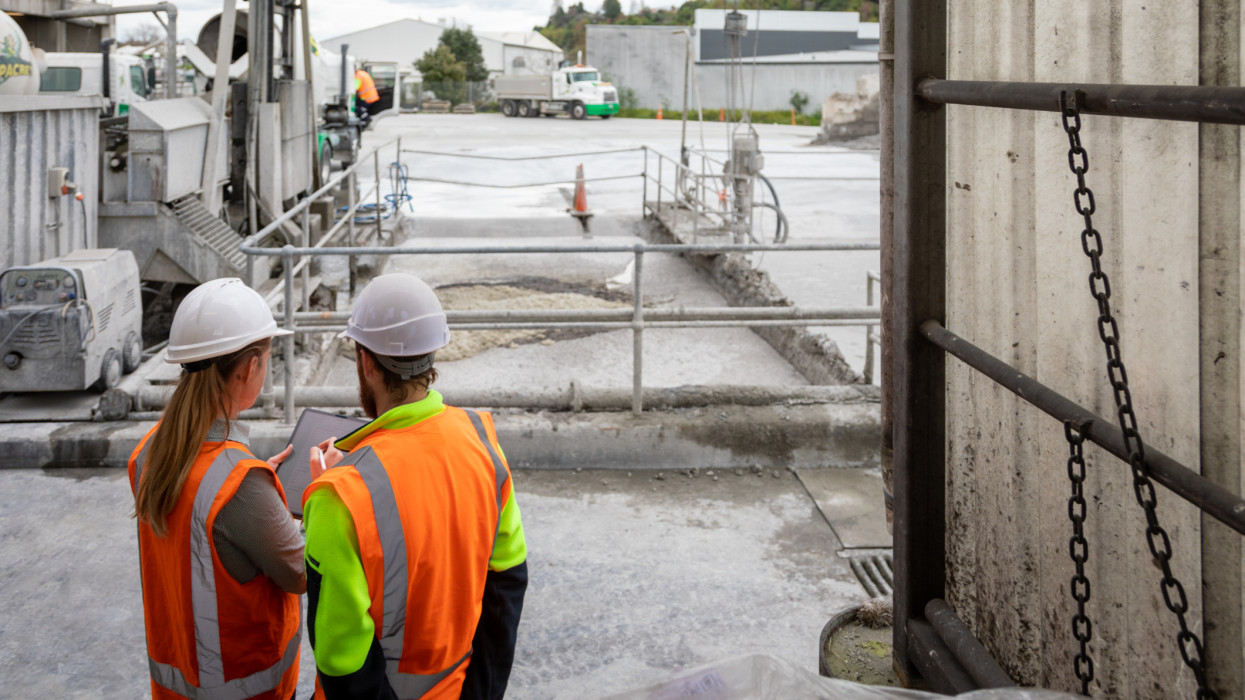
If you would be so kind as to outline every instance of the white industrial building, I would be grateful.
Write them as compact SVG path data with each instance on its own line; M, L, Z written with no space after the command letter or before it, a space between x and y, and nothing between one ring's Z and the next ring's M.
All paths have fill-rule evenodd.
M878 72L878 24L861 22L855 12L771 11L744 10L749 33L739 42L744 65L742 81L745 95L735 97L735 105L762 110L788 109L792 90L799 90L810 96L810 105L820 105L824 98L836 92L855 93L858 78ZM729 49L724 31L726 10L695 10L694 27L607 25L587 26L587 61L620 87L633 90L639 107L682 108L684 86L684 66L690 52L702 106L715 112L728 104ZM696 95L689 95L689 106L695 108Z
M363 61L390 61L398 63L404 70L413 69L413 63L438 44L442 32L455 25L407 18L323 40L321 44L333 51L340 51L340 44L348 44L350 54ZM499 75L518 75L547 73L557 68L563 58L562 50L536 31L518 32L483 32L472 30L480 44L485 64L491 77Z

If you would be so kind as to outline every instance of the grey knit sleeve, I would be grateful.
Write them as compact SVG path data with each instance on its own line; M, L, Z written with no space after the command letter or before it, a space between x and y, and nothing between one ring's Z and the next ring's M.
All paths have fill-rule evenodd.
M284 591L302 594L306 586L303 554L304 542L289 512L277 491L272 473L263 469L251 469L243 479L236 493L221 509L213 525L213 537L219 557L226 571L239 583L246 583L262 572Z

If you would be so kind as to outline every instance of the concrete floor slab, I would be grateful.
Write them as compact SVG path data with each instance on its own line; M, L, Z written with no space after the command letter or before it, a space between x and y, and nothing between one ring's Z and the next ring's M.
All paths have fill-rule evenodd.
M530 578L509 698L592 698L662 679L671 672L740 653L762 650L815 672L819 629L834 612L865 597L843 560L835 557L836 539L790 471L764 469L759 476L748 470L687 473L515 471L515 484L528 538ZM4 698L145 698L148 687L132 499L123 471L95 470L12 470L0 472L0 587L0 676ZM304 643L298 699L309 698L313 665Z
M885 516L881 472L876 469L802 469L797 472L800 480L845 548L888 548L892 546L892 536L887 532Z

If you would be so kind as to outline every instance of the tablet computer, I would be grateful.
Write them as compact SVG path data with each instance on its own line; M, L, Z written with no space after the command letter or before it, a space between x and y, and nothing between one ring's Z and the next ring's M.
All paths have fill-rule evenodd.
M301 413L288 444L294 446L291 454L281 463L276 471L285 493L291 515L302 518L302 494L311 481L309 466L309 454L311 448L332 437L343 438L370 422L364 419L335 414L309 407Z

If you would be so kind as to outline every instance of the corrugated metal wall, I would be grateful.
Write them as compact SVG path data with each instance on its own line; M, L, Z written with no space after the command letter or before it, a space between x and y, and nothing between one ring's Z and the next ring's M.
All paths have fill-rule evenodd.
M7 96L0 99L0 269L19 264L27 264L96 244L99 177L99 111L103 100L91 97ZM69 196L52 199L48 195L48 169L57 166L69 168L69 177L84 195L82 203Z
M1102 416L1116 415L1087 278L1091 267L1079 241L1083 220L1074 212L1067 138L1056 113L951 106L948 125L947 327ZM1025 684L1074 691L1071 579L1068 448L1061 425L954 359L947 360L947 599L1014 678ZM1196 470L1200 464L1199 343L1199 132L1196 124L1086 116L1081 138L1092 165L1087 180L1096 200L1095 226L1104 237L1104 261L1141 432L1145 441ZM948 4L949 78L969 80L1197 85L1199 81L1198 3L952 0ZM1089 560L1095 696L1134 698L1192 697L1193 680L1176 647L1176 620L1162 602L1159 571L1146 545L1144 512L1137 506L1127 465L1086 442ZM1201 524L1197 509L1159 488L1159 518L1171 536L1175 570L1191 600L1190 625L1202 635ZM1213 654L1240 657L1239 627L1236 642L1218 646ZM1239 411L1240 386L1231 389Z

